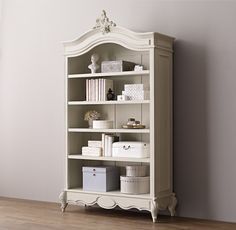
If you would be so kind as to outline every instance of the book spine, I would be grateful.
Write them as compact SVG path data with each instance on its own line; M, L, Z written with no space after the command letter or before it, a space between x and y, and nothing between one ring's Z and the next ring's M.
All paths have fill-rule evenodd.
M95 97L95 101L98 101L98 79L95 79L95 92L96 96Z
M101 101L101 79L98 79L98 101Z
M105 135L103 132L102 137L102 156L105 156Z
M101 101L104 101L103 95L104 87L104 79L101 79Z
M93 93L93 89L92 91L93 87L93 82L91 78L90 83L90 101L94 100L93 99L93 94L92 96Z
M88 80L88 101L90 101L90 92L91 82L92 81Z
M105 102L106 100L106 87L107 79L104 79L104 81L103 88L104 86L103 91L103 96Z
M105 155L107 158L108 154L108 135L105 135Z
M86 79L86 101L88 101L88 79Z
M111 157L112 155L112 149L113 137L112 136L108 136L107 139L108 143L107 144L108 147L107 156Z

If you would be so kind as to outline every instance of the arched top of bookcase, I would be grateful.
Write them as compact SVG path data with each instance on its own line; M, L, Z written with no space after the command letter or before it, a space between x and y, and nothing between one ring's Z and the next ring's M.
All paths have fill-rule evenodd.
M67 56L78 56L83 54L89 51L95 47L102 44L108 43L112 43L120 45L128 49L138 51L147 51L151 48L161 46L171 50L173 49L169 45L169 41L174 39L173 38L157 33L151 32L139 33L126 29L122 27L114 26L116 27L111 27L109 32L103 33L100 28L96 28L88 31L78 38L71 41L63 42L64 46L64 54Z

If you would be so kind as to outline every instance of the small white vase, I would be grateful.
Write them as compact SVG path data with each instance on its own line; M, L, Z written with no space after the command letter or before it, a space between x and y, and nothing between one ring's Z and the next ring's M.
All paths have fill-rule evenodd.
M88 124L89 128L93 128L93 120L88 120Z

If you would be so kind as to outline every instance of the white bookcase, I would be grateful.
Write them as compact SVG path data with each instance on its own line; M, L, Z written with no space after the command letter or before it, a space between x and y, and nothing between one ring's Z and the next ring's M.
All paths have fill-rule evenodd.
M175 208L177 201L173 192L172 151L172 72L173 44L174 38L154 32L142 33L136 33L111 23L103 11L102 19L98 19L96 27L75 40L64 43L65 55L66 83L66 151L66 187L60 195L61 207L63 213L68 204L79 204L91 206L96 204L103 208L111 209L117 206L123 209L149 210L155 223L159 210L169 209L171 215L175 215ZM82 166L112 165L120 166L121 172L124 172L125 166L134 164L148 165L150 180L150 194L132 195L123 194L119 191L103 192L91 192L82 190ZM150 143L150 158L127 158L82 156L81 152L82 146L86 146L88 140L101 140L102 133L115 133L120 136L120 140L131 141L144 141ZM120 95L126 83L141 83L150 90L150 99L141 101L86 101L86 79L101 78L113 79L115 92ZM143 71L131 71L104 73L89 73L90 56L96 52L100 57L100 61L107 60L125 60L145 66ZM84 118L85 112L92 109L99 111L105 119L113 120L115 128L111 129L90 129ZM131 117L134 117L146 125L146 129L122 129L122 125Z

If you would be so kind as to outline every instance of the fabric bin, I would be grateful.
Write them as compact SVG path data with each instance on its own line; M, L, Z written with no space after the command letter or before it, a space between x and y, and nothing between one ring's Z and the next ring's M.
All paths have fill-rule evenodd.
M142 166L140 165L135 165L131 166L126 166L126 176L129 177L145 177L147 172L147 166L143 165Z
M119 169L116 167L109 166L103 167L84 167L82 168L83 174L83 190L88 191L94 191L105 192L113 190L118 190L119 188Z
M121 186L121 193L132 194L145 194L150 192L150 177L132 177L120 176Z
M119 157L136 158L145 158L149 157L149 144L144 142L137 142L124 141L120 142L114 142L112 146L112 156L115 157Z

